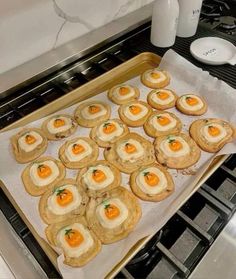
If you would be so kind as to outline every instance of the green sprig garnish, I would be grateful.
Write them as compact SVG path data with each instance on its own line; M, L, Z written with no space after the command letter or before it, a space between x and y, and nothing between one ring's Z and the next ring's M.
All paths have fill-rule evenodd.
M65 235L69 237L67 238L70 238L70 234L71 234L75 233L73 231L73 229L69 228L71 229L66 229L65 231Z
M109 208L110 206L110 204L107 204L104 206L105 210Z
M167 137L168 143L171 143L175 141L175 138L171 137L173 136L169 136Z
M65 192L65 187L64 189L56 189L56 191L55 191L57 196L61 196L59 195L63 194L64 190Z
M109 122L105 122L107 123L104 123L103 127L105 128L110 125L112 124Z
M105 200L101 203L103 204L105 209L109 207L110 205L109 201L107 200Z

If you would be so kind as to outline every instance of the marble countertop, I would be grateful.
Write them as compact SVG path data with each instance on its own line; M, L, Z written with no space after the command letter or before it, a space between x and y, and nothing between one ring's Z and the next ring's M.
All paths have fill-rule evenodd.
M107 19L116 18L106 24L94 29L81 32L81 22L73 23L71 17L75 20L79 19L60 6L54 6L55 1L59 4L59 0L41 0L39 6L40 8L42 3L53 3L51 12L47 14L48 18L51 13L53 24L49 24L51 20L48 20L49 23L42 23L42 28L36 32L34 27L35 21L27 27L30 30L22 32L22 26L19 28L22 35L13 36L10 31L8 35L4 33L1 37L7 37L0 42L1 59L0 68L0 95L5 93L14 87L29 80L33 81L40 75L41 77L51 73L66 62L70 63L74 61L90 51L95 46L104 44L115 36L119 36L149 21L152 13L152 2L122 16L118 16L124 12L123 9L127 10L126 6L134 2L145 4L151 1L126 0L126 5L122 5L113 15L107 15ZM77 34L83 34L74 38L73 29L68 27L71 25L78 27ZM14 17L6 14L5 15L9 21ZM90 21L88 27L94 25L94 21ZM15 42L6 44L7 40ZM2 32L3 34L0 23L0 36ZM70 21L66 20L69 14ZM14 7L17 11L20 7ZM119 0L118 2L124 2L124 0ZM2 11L0 9L0 19ZM30 14L31 21L33 16ZM109 0L100 0L104 2ZM31 0L23 0L28 2ZM35 12L38 16L39 12ZM27 26L26 19L24 19Z
M23 0L19 1L2 1L0 12L0 35L1 39L0 48L1 58L0 69L0 73L5 72L44 53L54 49L69 41L81 36L94 30L131 12L148 4L154 0L118 0L114 1L110 0L92 0L88 1L80 0L44 0L38 1Z

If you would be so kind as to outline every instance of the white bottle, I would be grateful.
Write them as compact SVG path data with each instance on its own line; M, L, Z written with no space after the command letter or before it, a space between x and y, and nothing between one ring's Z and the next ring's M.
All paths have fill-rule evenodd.
M178 21L179 12L179 8L178 1L176 0L157 0L154 2L153 9L152 19L151 34L151 41L153 45L160 47L168 47L173 45L175 41Z
M177 36L182 37L189 37L193 36L196 32L199 20L200 13L202 4L202 0L179 0L179 17L177 31Z

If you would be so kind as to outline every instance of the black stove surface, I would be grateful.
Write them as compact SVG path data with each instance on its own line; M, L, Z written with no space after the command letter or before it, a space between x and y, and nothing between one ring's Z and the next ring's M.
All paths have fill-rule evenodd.
M236 39L236 1L230 0L204 0L203 3L200 18L200 22L204 24L209 27L209 28L232 36Z
M232 156L201 188L171 219L164 227L136 256L117 277L121 278L179 278L187 278L191 272L235 211L236 205L236 183L235 179L236 165L236 156ZM94 78L111 69L141 52L150 51L162 56L168 49L158 48L150 44L150 23L148 23L114 41L105 47L64 68L45 79L21 88L9 96L0 97L0 129L10 124L50 102ZM216 30L210 30L200 24L196 35L190 38L177 38L175 44L172 48L178 53L193 63L228 83L236 89L236 67L229 65L217 66L207 66L194 59L189 52L189 48L192 41L198 38L206 36L217 36L227 39L235 44L235 38L228 34L224 34ZM56 278L60 277L32 235L2 191L0 189L0 208L18 234L46 272L49 278ZM157 277L157 273L164 276Z
M104 49L100 49L68 66L62 68L58 71L48 77L18 89L8 96L0 95L0 129L1 129L41 107L66 94L72 90L80 86L129 59L141 52L150 51L162 56L169 48L160 48L153 46L150 42L150 22L128 34L131 36L128 40L128 35L122 37L107 45L108 50ZM228 40L235 45L236 43L236 38L218 31L209 29L207 26L200 24L196 33L193 37L187 38L176 38L176 42L171 48L197 66L202 68L207 71L212 75L226 82L236 89L236 67L229 65L216 66L206 65L194 59L189 52L190 44L196 39L208 36L216 36ZM123 42L113 47L110 46L123 40ZM92 61L88 61L89 57L94 57Z

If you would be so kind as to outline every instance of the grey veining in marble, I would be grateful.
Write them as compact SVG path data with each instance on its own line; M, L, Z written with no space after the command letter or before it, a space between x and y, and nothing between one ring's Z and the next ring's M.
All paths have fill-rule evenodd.
M79 23L85 26L88 30L89 31L93 30L96 27L92 26L89 22L87 22L80 17L79 15L77 16L72 16L66 13L59 5L56 0L52 0L53 2L54 9L56 14L60 17L64 19L64 20L58 31L56 35L56 37L55 41L53 45L53 48L55 48L57 44L59 36L63 29L64 25L68 22L75 23Z

